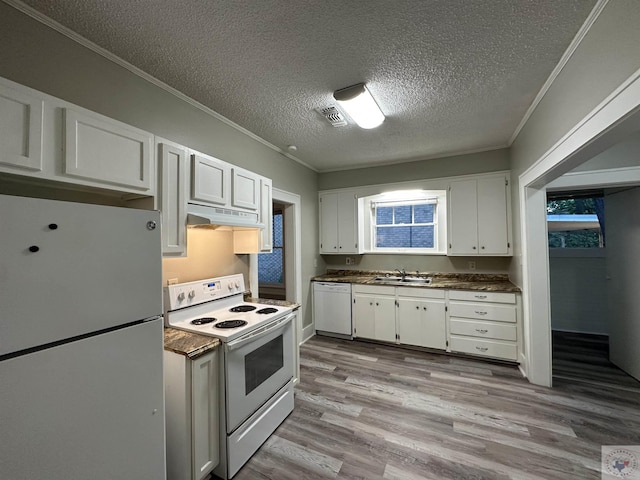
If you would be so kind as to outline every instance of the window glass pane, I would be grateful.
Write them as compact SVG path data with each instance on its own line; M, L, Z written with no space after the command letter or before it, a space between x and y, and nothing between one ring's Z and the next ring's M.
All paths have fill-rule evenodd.
M273 214L273 246L279 247L283 247L283 214Z
M406 206L400 206L394 207L394 224L408 224L412 223L412 207L408 205Z
M376 236L376 247L390 247L407 248L411 246L411 227L407 226L398 227L392 226L394 227L377 227Z
M282 255L283 251L282 248L277 248L273 247L272 253L266 253L258 255L258 272L259 282L276 283L283 283L283 264Z
M393 223L393 207L377 207L376 212L376 225L389 225Z
M434 220L435 204L423 204L414 206L414 223L433 223Z
M411 247L416 248L434 248L434 226L418 226L416 227L411 227Z

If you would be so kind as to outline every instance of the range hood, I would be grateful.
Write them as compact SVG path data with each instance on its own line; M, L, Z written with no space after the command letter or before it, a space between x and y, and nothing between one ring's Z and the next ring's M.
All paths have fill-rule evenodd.
M199 226L209 225L216 226L224 226L259 229L265 228L264 224L259 222L258 213L253 213L222 207L205 206L191 203L187 203L187 224Z

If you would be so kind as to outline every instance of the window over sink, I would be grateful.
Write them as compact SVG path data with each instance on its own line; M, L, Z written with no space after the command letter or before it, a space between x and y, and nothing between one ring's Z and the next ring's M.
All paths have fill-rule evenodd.
M362 198L365 250L369 253L437 254L446 254L446 190L399 190Z

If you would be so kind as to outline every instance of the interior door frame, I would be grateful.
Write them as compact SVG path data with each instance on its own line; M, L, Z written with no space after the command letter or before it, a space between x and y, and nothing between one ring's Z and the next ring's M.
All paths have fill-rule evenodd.
M550 287L546 216L546 190L549 183L615 144L640 128L640 70L638 70L592 111L529 168L519 176L518 188L519 192L522 263L524 354L521 367L531 383L546 386L552 386Z

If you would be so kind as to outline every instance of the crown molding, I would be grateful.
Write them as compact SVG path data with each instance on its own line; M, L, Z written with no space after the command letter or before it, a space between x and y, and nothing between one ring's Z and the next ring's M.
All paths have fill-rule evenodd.
M156 78L75 32L31 7L18 0L1 0L5 3L28 16L98 54L152 84L231 127L243 134L290 159L315 172L319 171L310 165L227 118L215 111Z

